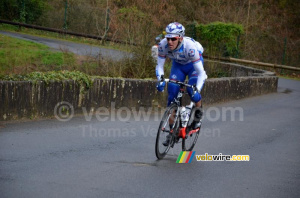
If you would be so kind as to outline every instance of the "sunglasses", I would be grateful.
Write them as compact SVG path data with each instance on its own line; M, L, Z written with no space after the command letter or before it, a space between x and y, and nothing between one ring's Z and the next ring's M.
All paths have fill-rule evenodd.
M179 38L178 37L175 37L171 38L167 38L167 41L172 40L170 41L175 41Z

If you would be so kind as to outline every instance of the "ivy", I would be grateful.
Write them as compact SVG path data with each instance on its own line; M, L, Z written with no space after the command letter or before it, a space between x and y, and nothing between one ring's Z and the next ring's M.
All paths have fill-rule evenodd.
M0 75L0 80L5 81L31 81L33 82L42 81L48 84L52 81L56 81L73 80L80 85L83 89L87 90L88 89L92 86L93 81L91 77L91 76L88 75L78 71L70 71L62 70L64 71L60 71L40 72L33 72L28 74L22 75Z

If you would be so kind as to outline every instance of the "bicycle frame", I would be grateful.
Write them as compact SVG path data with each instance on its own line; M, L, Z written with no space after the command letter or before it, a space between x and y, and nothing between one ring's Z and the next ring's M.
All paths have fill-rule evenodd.
M188 132L188 135L190 135L199 131L199 128L194 130L187 130L188 128L187 126L183 127L181 126L180 115L180 108L182 108L182 98L185 91L184 87L189 87L195 89L195 87L193 86L179 81L171 80L166 79L166 82L170 83L174 83L180 85L180 89L179 94L178 92L176 99L175 97L173 103L176 103L177 107L176 115L175 116L174 123L176 123L179 118L179 121L180 123L178 137L184 139L186 138ZM190 119L190 118L192 114L189 115L189 121ZM194 104L192 101L191 103L191 105L192 103L194 108Z

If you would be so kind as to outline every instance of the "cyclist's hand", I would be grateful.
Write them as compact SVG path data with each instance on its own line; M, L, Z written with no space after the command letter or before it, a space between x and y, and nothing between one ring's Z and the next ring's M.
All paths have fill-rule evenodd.
M165 88L166 82L164 81L158 81L156 87L159 92L163 92L164 90L164 86Z
M193 85L193 93L192 98L191 96L192 101L197 101L201 100L201 96L199 91L196 86L197 85Z
M196 96L197 92L198 94L199 92L195 84L192 86L193 92L192 96L193 98L195 94Z
M159 92L163 92L164 90L164 88L166 84L165 79L164 81L164 76L162 75L158 80L156 87Z

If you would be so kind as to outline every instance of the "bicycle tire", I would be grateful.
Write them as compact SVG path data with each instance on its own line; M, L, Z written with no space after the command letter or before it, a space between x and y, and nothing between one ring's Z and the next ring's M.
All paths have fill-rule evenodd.
M156 156L159 160L160 159L164 158L168 151L169 151L170 147L173 143L174 139L172 138L174 137L173 135L169 145L167 146L162 145L162 143L166 138L166 137L170 132L171 130L169 124L169 120L170 116L173 112L173 111L178 109L178 108L177 104L173 103L167 108L163 116L159 126L156 138L155 150ZM172 129L176 129L178 124L174 124L176 125L173 125Z

